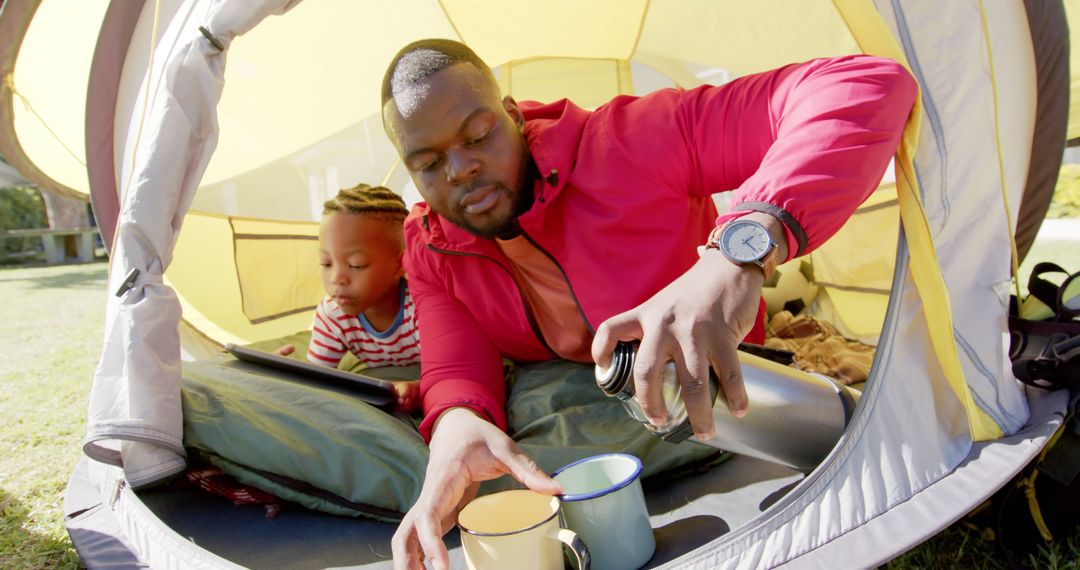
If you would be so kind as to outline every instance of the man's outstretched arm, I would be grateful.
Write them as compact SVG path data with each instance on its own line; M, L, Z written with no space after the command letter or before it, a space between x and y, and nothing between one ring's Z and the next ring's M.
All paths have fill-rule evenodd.
M752 216L764 224L776 241L789 250L780 260L808 253L833 235L877 185L898 144L916 94L916 83L902 66L889 60L862 55L815 61L741 79L721 87L689 91L676 112L677 139L689 146L698 169L685 175L691 193L703 195L734 188L733 212L717 218L718 225L740 216ZM764 277L759 267L735 265L716 250L708 250L685 274L638 307L609 319L598 328L591 354L600 365L607 365L616 340L641 339L634 371L635 384L643 410L654 421L662 420L665 412L659 373L668 361L676 363L691 424L697 437L708 440L714 433L708 378L709 367L716 371L732 414L743 415L748 405L736 348L754 323Z
M421 244L407 252L406 266L410 279L410 290L416 306L421 342L421 391L425 417L421 425L422 436L429 442L430 455L421 494L399 526L392 541L395 568L423 568L421 561L425 556L434 568L449 568L449 558L441 537L455 525L457 512L475 496L480 482L509 474L533 490L549 494L560 493L561 487L527 457L504 431L506 388L501 354L483 332L467 309L449 295L421 256L426 255Z
M450 569L448 553L442 540L443 535L455 525L457 512L476 496L479 483L509 474L532 490L547 494L557 494L562 491L561 486L540 469L503 431L467 408L451 408L444 411L437 419L430 445L430 455L423 488L416 504L408 511L391 540L395 569L422 569L425 557L435 569Z

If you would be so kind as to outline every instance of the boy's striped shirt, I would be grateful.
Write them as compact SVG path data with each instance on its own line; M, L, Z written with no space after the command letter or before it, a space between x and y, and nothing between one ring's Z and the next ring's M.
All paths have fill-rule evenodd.
M371 367L412 365L420 362L419 332L415 317L414 304L407 290L403 286L403 297L398 316L388 330L380 332L374 330L363 315L351 315L344 312L329 296L323 299L315 311L312 334L307 357L310 362L329 367L336 367L347 350Z

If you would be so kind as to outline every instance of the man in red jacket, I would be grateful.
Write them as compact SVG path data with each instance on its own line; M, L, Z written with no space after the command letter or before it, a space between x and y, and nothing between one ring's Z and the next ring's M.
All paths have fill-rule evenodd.
M490 69L467 46L446 40L423 40L405 47L390 64L383 82L384 123L426 204L418 204L406 221L406 267L417 308L423 344L421 389L425 417L421 429L431 453L423 491L393 538L396 567L419 568L422 549L437 569L449 565L442 537L460 505L474 495L479 482L509 474L536 491L555 494L561 489L504 434L506 393L501 358L522 361L563 359L606 365L616 340L641 340L633 377L642 409L656 425L665 420L659 373L669 360L676 364L694 436L708 440L714 431L707 371L715 369L732 413L744 416L748 404L736 352L739 341L763 339L761 286L777 263L813 250L834 233L876 186L897 146L917 90L911 76L895 62L861 55L818 60L736 80L723 86L664 90L642 97L621 96L591 112L564 101L544 105L519 103L501 95ZM718 218L710 195L733 191L733 211Z

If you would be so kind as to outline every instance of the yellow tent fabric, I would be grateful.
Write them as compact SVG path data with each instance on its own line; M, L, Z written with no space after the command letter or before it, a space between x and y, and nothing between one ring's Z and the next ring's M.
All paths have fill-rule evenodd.
M85 2L42 2L36 11L19 51L19 58L10 76L4 78L5 87L14 94L13 109L15 127L19 143L38 168L60 184L86 195L89 191L85 158L85 104L72 104L76 93L85 95L93 51L61 49L55 38L63 38L68 45L94 46L109 2L102 0L89 0ZM56 73L39 73L42 69L56 70Z
M178 293L185 321L218 343L246 344L257 340L283 336L310 327L311 312L324 294L317 262L318 224L231 217L190 211L176 247L174 261L166 275L167 281Z
M552 73L545 65L526 65L538 59L636 61L684 88L734 77L813 57L857 52L857 47L829 1L790 3L777 0L719 5L707 0L673 3L607 0L584 3L562 0L545 3L542 10L527 4L494 6L462 0L404 0L390 4L370 0L351 2L302 2L285 17L269 18L229 47L230 78L219 105L221 140L201 184L207 186L227 181L329 139L344 128L378 115L378 79L395 51L409 41L431 36L466 40L493 66L513 65L516 78L510 93L520 99L547 100L564 93L582 94L581 74ZM54 37L66 37L72 45L92 45L109 4L106 0L76 2L42 1L21 48L12 83L34 110L16 105L17 136L27 155L56 181L86 194L88 187L85 174L84 105L72 104L71 95L85 92L93 52L58 49ZM153 5L163 21L178 8L177 0L164 0L148 5L135 37L143 40L153 32ZM625 82L622 89L605 85L584 99L600 101L605 93L630 92ZM146 66L147 53L128 65ZM318 42L307 37L308 30L319 30ZM749 49L747 45L771 45L769 50ZM520 74L526 67L534 67L536 74ZM32 71L41 69L54 70L46 75ZM377 20L377 27L358 24Z
M859 339L875 338L880 332L885 318L887 300L892 286L895 256L890 254L896 249L899 227L899 211L895 184L884 184L856 211L852 219L832 238L809 256L813 266L814 281L823 289L835 311L834 320L847 337Z

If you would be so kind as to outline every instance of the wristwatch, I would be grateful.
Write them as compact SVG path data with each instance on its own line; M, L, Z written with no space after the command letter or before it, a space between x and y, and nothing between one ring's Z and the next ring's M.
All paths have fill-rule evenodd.
M755 265L761 268L767 281L772 275L778 262L778 245L771 237L765 226L756 221L745 219L736 219L716 228L710 233L705 249L719 249L729 260L739 265Z

